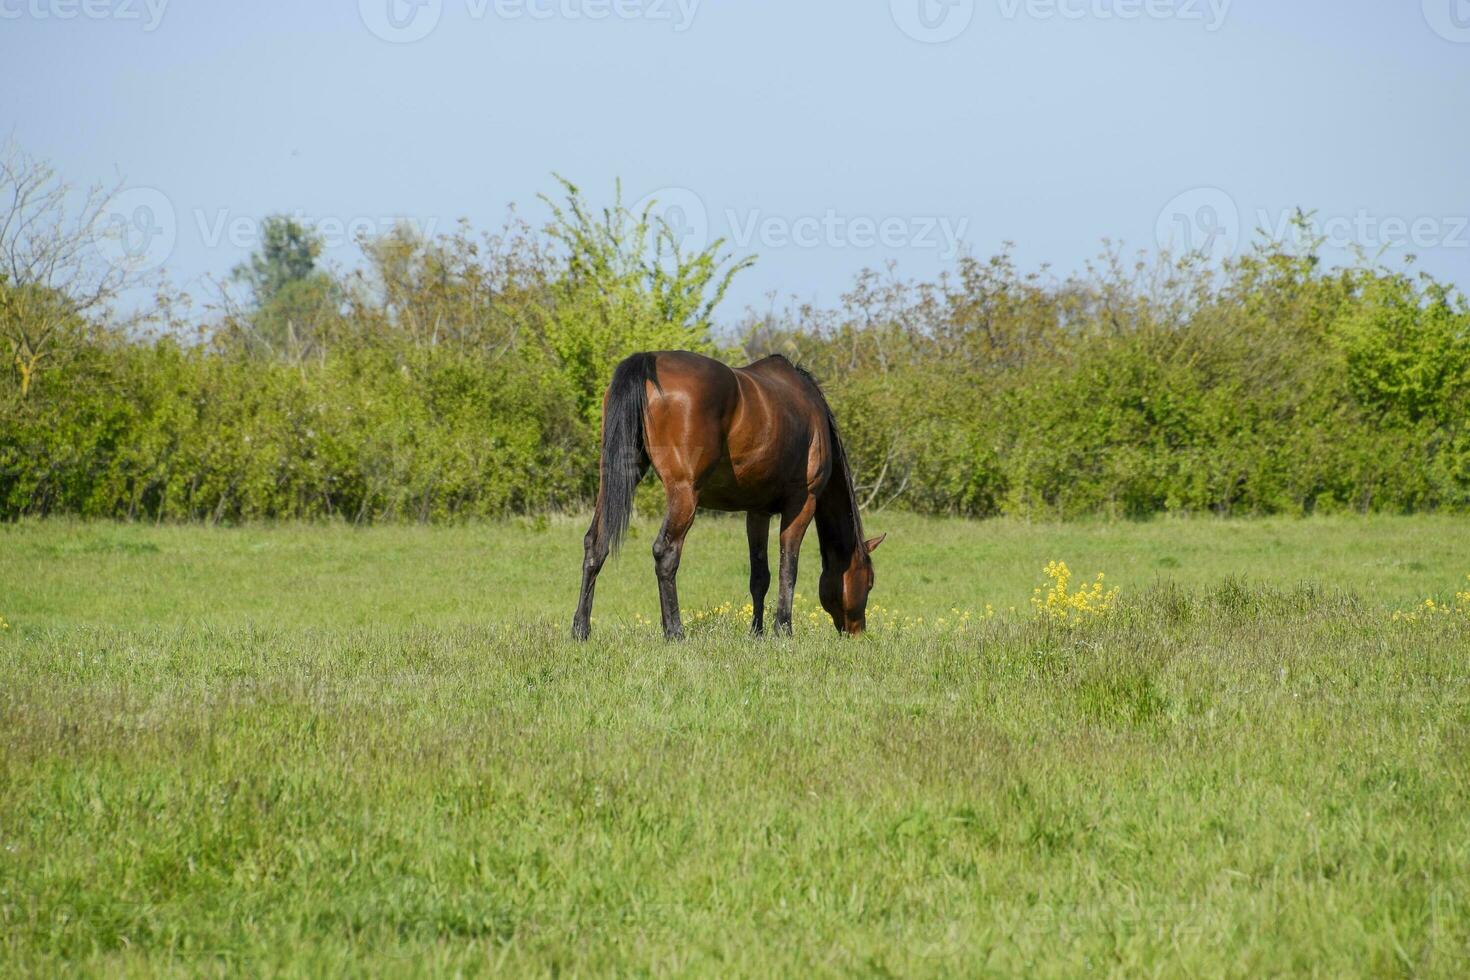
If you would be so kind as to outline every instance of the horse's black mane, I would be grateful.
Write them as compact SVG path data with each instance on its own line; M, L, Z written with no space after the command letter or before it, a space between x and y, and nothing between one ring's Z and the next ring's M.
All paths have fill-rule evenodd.
M855 485L847 455L834 414L818 380L809 370L779 353L770 356L782 360L811 385L824 410L829 428L835 465L840 471L843 486L850 509L852 521L851 532L855 538L850 544L853 549L865 548L865 539ZM818 520L819 537L823 536L823 522Z

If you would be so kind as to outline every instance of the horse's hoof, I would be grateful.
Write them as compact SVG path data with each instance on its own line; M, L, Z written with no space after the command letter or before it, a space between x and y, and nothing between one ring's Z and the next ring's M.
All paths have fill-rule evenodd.
M585 641L589 638L590 632L590 624L574 622L572 628L572 636L575 641Z

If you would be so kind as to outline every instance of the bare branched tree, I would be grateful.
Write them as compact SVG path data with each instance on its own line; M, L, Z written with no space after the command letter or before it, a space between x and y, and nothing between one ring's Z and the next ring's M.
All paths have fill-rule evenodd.
M140 282L140 276L123 264L111 263L97 248L98 235L105 234L106 207L119 188L94 185L82 192L70 186L48 165L10 143L0 144L0 330L18 378L21 399L29 394L37 371L110 304L120 292Z

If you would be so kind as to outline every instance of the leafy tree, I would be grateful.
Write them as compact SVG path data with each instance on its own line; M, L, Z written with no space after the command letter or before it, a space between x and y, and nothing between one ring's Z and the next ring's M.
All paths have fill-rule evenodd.
M682 247L680 237L667 221L653 213L656 201L636 215L623 205L620 184L612 206L597 212L589 208L575 185L558 176L566 199L562 204L542 196L553 212L546 234L562 248L563 267L551 289L542 332L557 357L583 415L594 423L600 416L601 398L614 366L626 355L641 350L684 349L713 353L712 316L735 275L755 262L752 256L735 261L723 251L723 238L690 252Z
M234 267L232 278L247 285L257 306L267 306L290 284L310 278L316 271L316 262L322 251L322 241L320 236L287 215L272 215L262 222L260 245L247 262Z
M323 245L320 235L286 215L274 215L263 220L260 246L246 262L234 267L232 279L247 286L251 296L251 308L237 318L254 349L294 358L324 352L329 327L341 304L341 293L331 276L316 267Z

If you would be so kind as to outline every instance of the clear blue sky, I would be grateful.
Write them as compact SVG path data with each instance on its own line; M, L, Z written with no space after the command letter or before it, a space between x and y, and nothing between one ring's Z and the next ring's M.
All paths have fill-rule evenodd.
M1470 0L703 0L253 0L15 0L0 0L0 130L77 182L119 178L161 194L173 212L173 241L159 256L175 283L197 288L206 274L222 276L244 256L260 216L297 209L310 219L385 225L398 215L446 230L462 216L481 229L498 226L512 202L534 221L545 214L535 198L561 172L604 201L620 176L630 202L661 188L693 233L739 235L760 260L738 285L727 318L771 293L833 303L858 269L897 259L901 272L928 277L950 262L954 237L982 256L1013 240L1021 263L1074 270L1108 237L1142 248L1185 229L1218 248L1300 203L1338 221L1336 238L1369 246L1416 237L1422 268L1470 286ZM344 245L330 257L350 264L356 251Z

